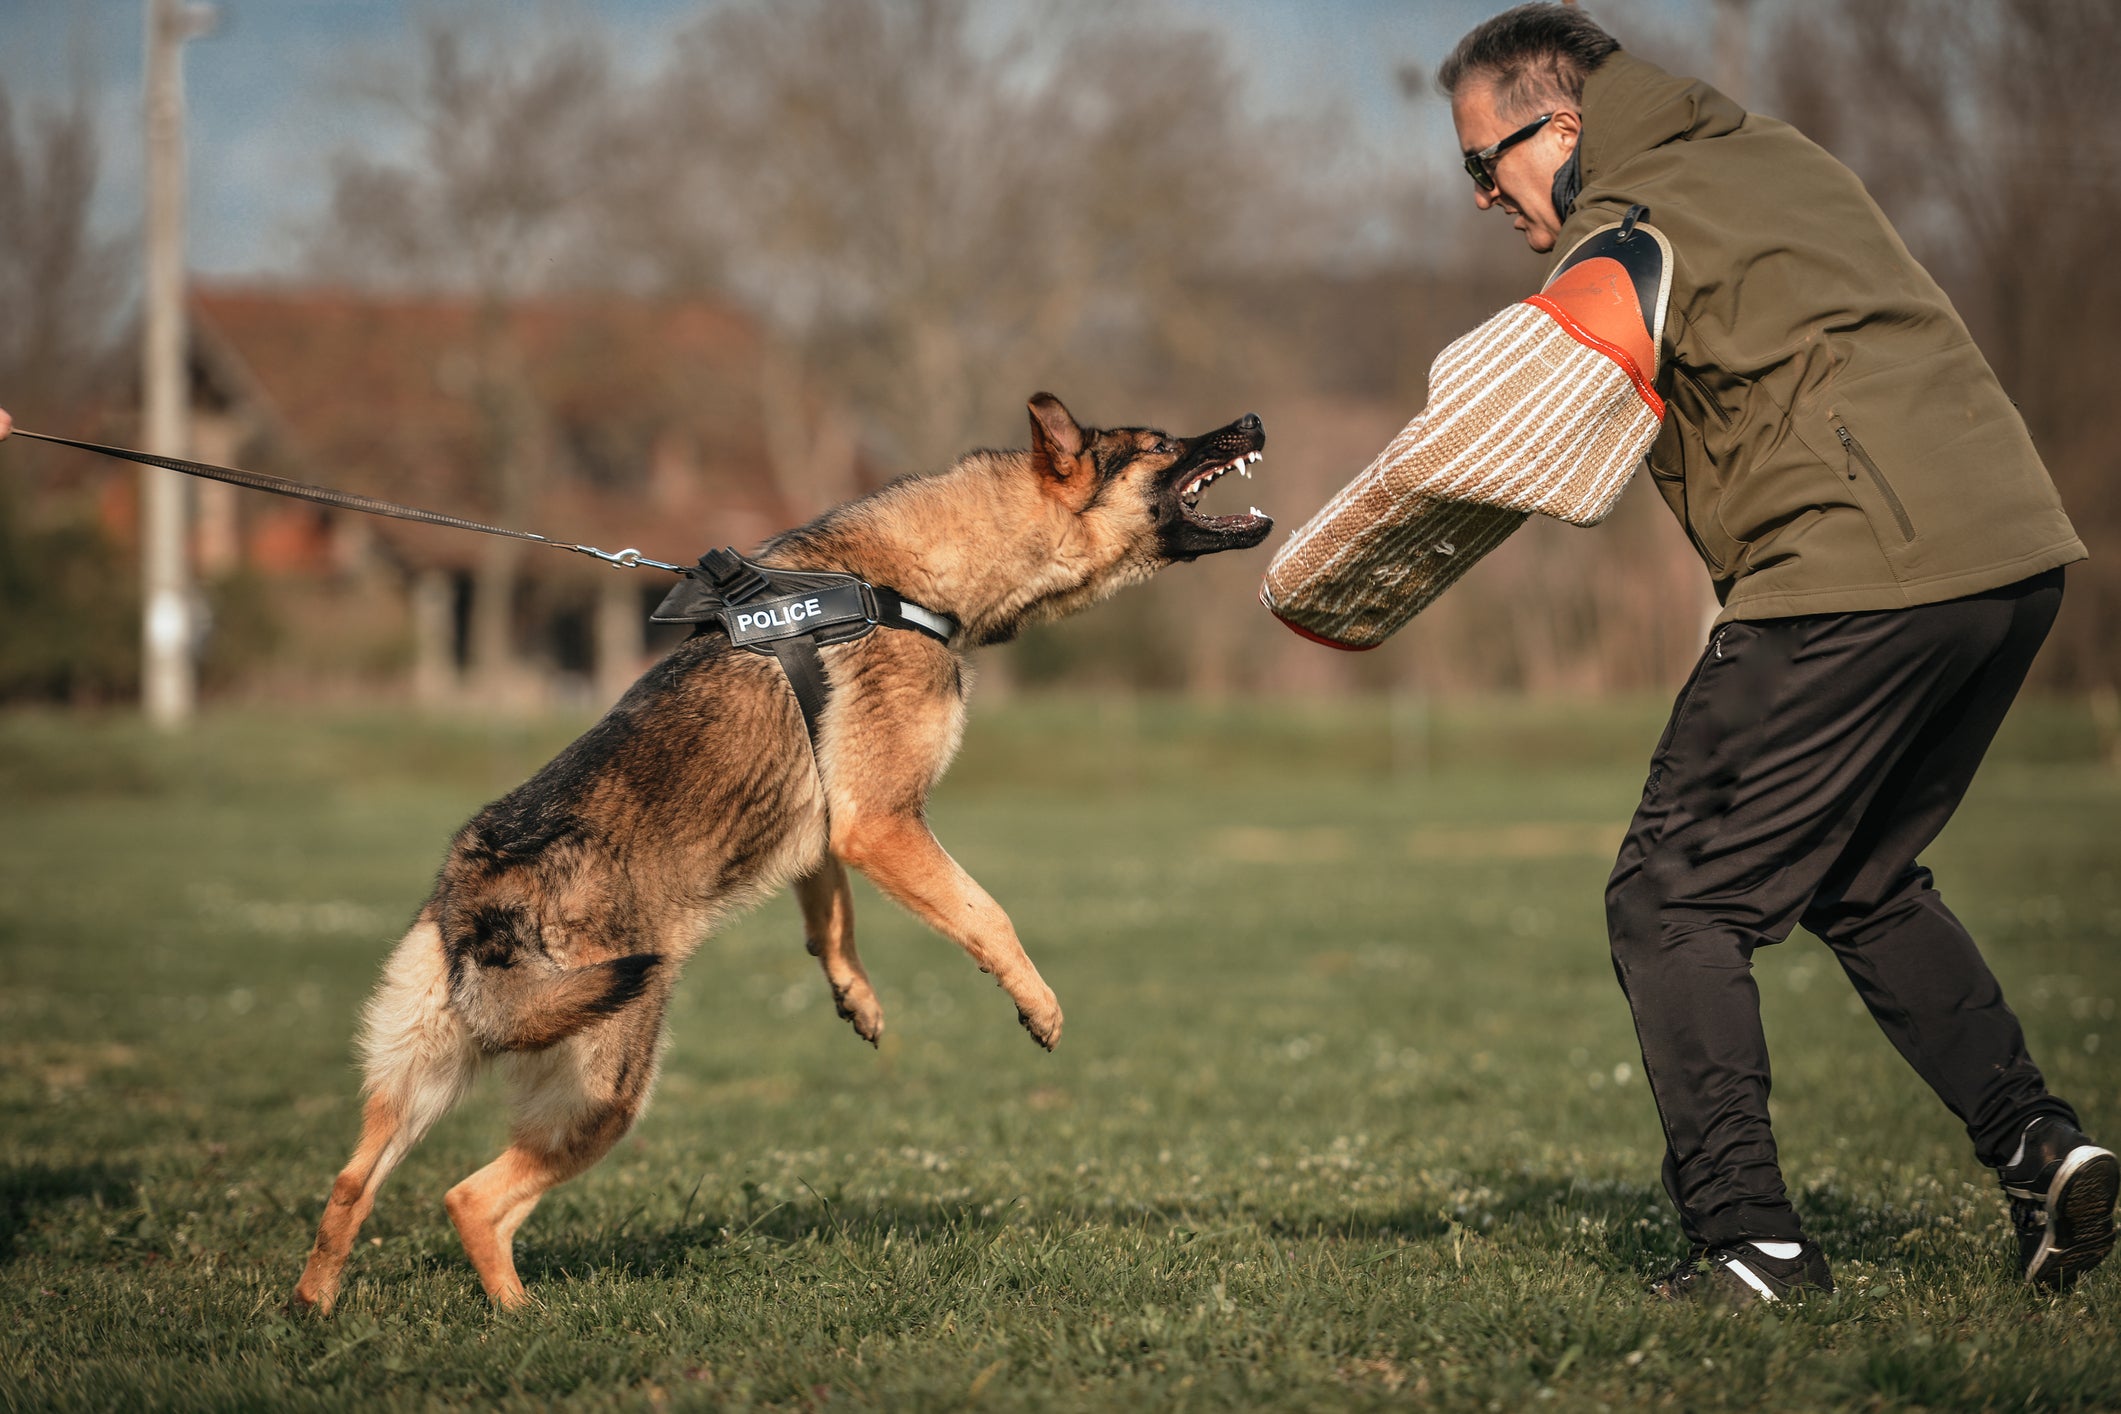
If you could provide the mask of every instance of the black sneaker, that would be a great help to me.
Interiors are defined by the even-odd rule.
[[[2054,1289],[2064,1289],[2107,1257],[2115,1242],[2114,1208],[2121,1185],[2121,1166],[2113,1153],[2095,1145],[2063,1119],[2050,1115],[2035,1119],[2025,1128],[2019,1159],[1998,1171],[2018,1236],[2021,1273],[2026,1280]]]
[[[1652,1293],[1672,1301],[1717,1301],[1736,1306],[1801,1300],[1808,1291],[1830,1294],[1836,1289],[1822,1249],[1805,1240],[1793,1256],[1776,1258],[1750,1241],[1697,1251],[1651,1287]]]

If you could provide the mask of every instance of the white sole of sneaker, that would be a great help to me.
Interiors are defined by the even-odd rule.
[[[2121,1196],[2121,1163],[2111,1151],[2083,1144],[2066,1156],[2043,1198],[2048,1221],[2040,1245],[2024,1269],[2029,1282],[2061,1289],[2103,1261],[2115,1244],[2114,1212],[2117,1196]]]

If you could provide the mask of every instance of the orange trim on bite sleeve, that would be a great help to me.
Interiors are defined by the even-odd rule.
[[[1594,256],[1570,267],[1530,301],[1554,315],[1574,338],[1619,360],[1660,420],[1664,409],[1652,385],[1658,357],[1651,330],[1646,326],[1634,282],[1627,269],[1611,256]]]

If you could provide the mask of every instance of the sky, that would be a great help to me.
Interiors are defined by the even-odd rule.
[[[285,275],[297,269],[297,233],[324,205],[331,156],[348,150],[389,157],[404,140],[348,89],[347,77],[375,55],[408,46],[419,16],[465,10],[492,16],[537,15],[542,8],[599,26],[630,70],[647,73],[663,44],[716,0],[564,0],[541,4],[478,0],[224,0],[212,33],[186,47],[189,118],[189,265],[202,274],[221,278]],[[1447,180],[1456,162],[1443,103],[1432,95],[1409,101],[1396,78],[1405,63],[1432,68],[1464,31],[1502,6],[1504,0],[1167,0],[1172,10],[1224,31],[1254,100],[1266,113],[1301,112],[1336,103],[1345,111],[1361,159],[1406,164],[1420,177]],[[0,81],[18,114],[87,91],[99,117],[104,146],[103,223],[110,232],[138,229],[142,188],[140,79],[145,0],[0,0]],[[1711,0],[1609,0],[1599,11],[1623,38],[1673,51],[1705,51],[1712,26]],[[1035,20],[1039,5],[1063,0],[1018,0]]]

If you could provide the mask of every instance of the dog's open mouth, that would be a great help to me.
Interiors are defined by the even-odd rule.
[[[1200,504],[1212,486],[1234,472],[1247,479],[1261,459],[1266,435],[1257,416],[1248,415],[1225,427],[1190,441],[1188,455],[1168,470],[1160,494],[1162,514],[1160,533],[1163,554],[1168,560],[1192,560],[1204,555],[1257,546],[1273,528],[1273,520],[1255,505],[1245,514],[1203,514]]]
[[[1182,513],[1187,521],[1204,529],[1223,534],[1245,533],[1261,523],[1271,525],[1271,519],[1254,506],[1244,515],[1203,516],[1198,509],[1203,493],[1217,480],[1234,471],[1247,480],[1251,476],[1250,466],[1263,460],[1263,452],[1254,449],[1241,452],[1222,463],[1197,472],[1181,487],[1180,498]]]

